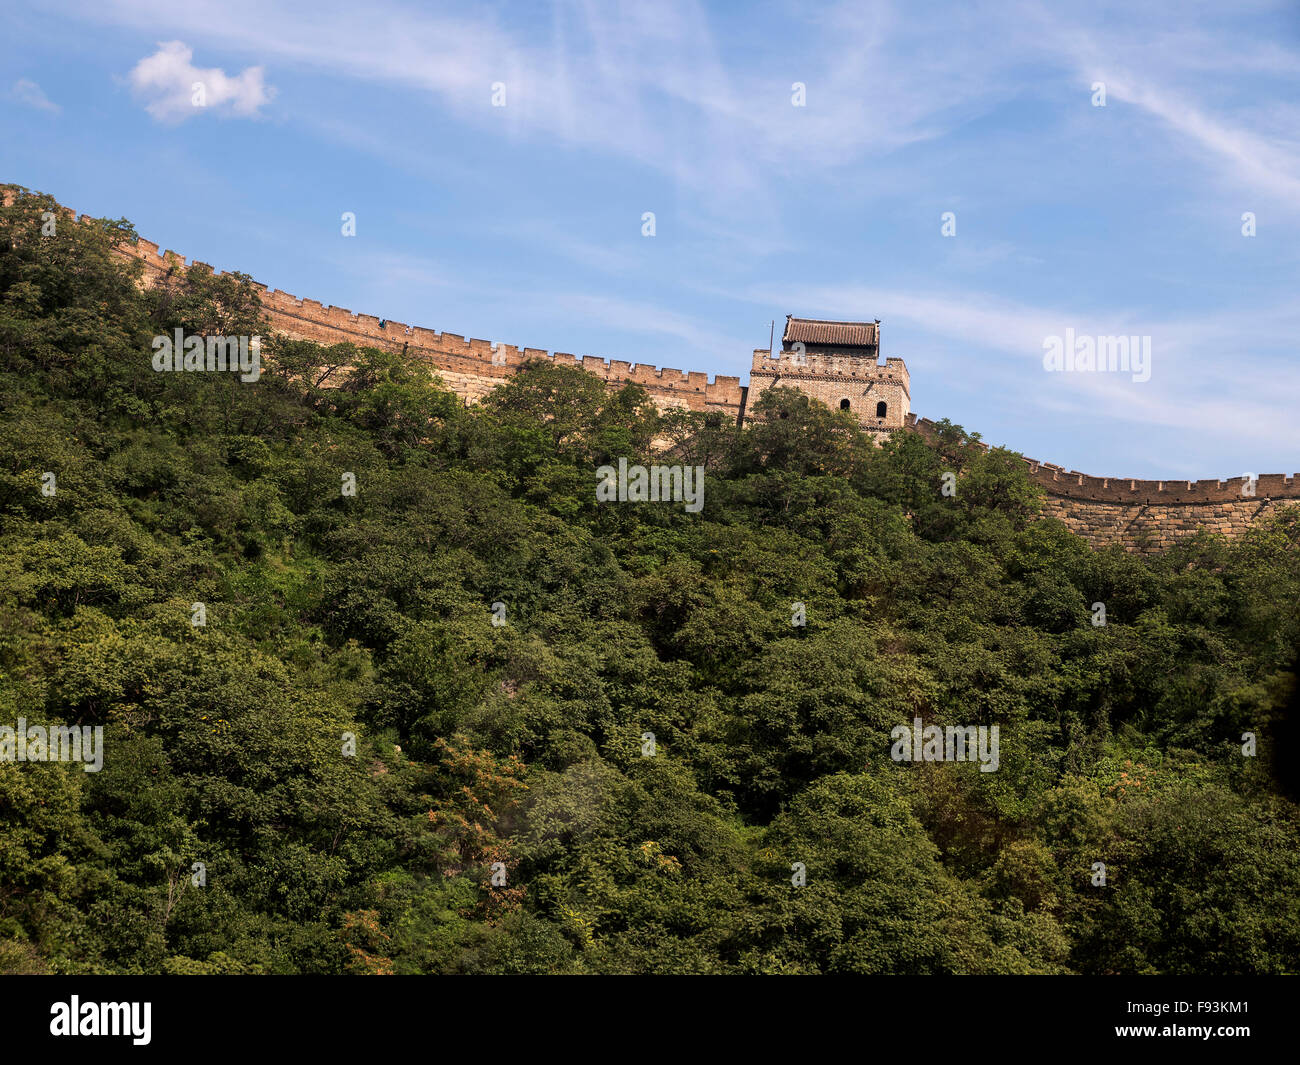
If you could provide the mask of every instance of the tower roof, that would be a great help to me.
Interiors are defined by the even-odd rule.
[[[834,321],[787,316],[787,322],[783,336],[783,344],[801,342],[806,344],[831,345],[850,347],[879,347],[878,321],[862,322]]]

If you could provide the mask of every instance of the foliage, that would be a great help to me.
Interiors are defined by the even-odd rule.
[[[1233,544],[1207,533],[1157,558],[1094,549],[1046,518],[1017,458],[945,423],[932,441],[905,432],[876,448],[847,415],[780,388],[763,395],[743,431],[715,414],[657,410],[639,386],[612,392],[582,370],[530,363],[478,406],[466,407],[425,365],[388,352],[272,337],[249,279],[192,268],[147,291],[111,246],[134,235],[125,221],[40,227],[50,199],[26,193],[0,213],[0,718],[104,728],[105,767],[0,762],[0,971],[76,973],[932,973],[1295,972],[1300,965],[1300,820],[1281,738],[1295,725],[1300,523],[1285,512]],[[176,330],[264,335],[264,376],[153,371],[150,338]],[[703,466],[705,505],[597,503],[596,467],[619,460]],[[893,762],[890,729],[919,717],[928,724],[999,726],[1002,765]]]

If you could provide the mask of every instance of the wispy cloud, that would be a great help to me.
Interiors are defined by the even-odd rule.
[[[1259,309],[1248,315],[1228,312],[1173,318],[1133,311],[1031,306],[975,291],[904,291],[857,285],[804,285],[778,289],[759,285],[751,294],[755,303],[789,300],[811,313],[834,314],[843,307],[889,307],[891,323],[906,323],[912,332],[941,338],[923,367],[927,375],[961,375],[980,389],[995,388],[1027,410],[1065,412],[1094,422],[1125,426],[1137,438],[1152,427],[1174,428],[1205,440],[1248,441],[1300,449],[1300,426],[1289,409],[1276,403],[1277,394],[1300,394],[1300,367],[1294,366],[1294,337],[1300,333],[1300,308],[1290,303]],[[1063,334],[1067,328],[1094,336],[1150,336],[1152,344],[1152,379],[1139,383],[1124,373],[1049,373],[1043,367],[1044,341]],[[914,377],[922,363],[908,359]]]
[[[1241,184],[1282,200],[1294,208],[1300,207],[1300,152],[1254,132],[1240,123],[1235,125],[1213,118],[1180,96],[1165,92],[1153,86],[1134,83],[1122,78],[1112,77],[1107,84],[1109,92],[1119,99],[1133,104],[1159,119],[1170,128],[1225,165]],[[1300,69],[1300,54],[1295,61]]]
[[[574,235],[571,228],[558,222],[537,218],[505,226],[494,226],[490,232],[491,236],[512,241],[521,241],[545,249],[547,253],[561,256],[570,261],[607,274],[625,273],[637,266],[641,261],[634,255],[610,242],[603,242]],[[629,223],[629,231],[635,232],[633,219]]]
[[[1228,48],[1214,34],[1181,32],[1167,49],[1144,49],[1121,30],[1099,31],[1032,0],[997,8],[945,5],[940,20],[918,19],[912,7],[851,2],[785,12],[790,40],[779,45],[745,39],[746,19],[710,12],[695,0],[662,0],[651,11],[631,0],[599,4],[557,1],[550,9],[549,32],[537,33],[536,24],[509,26],[490,11],[440,11],[375,0],[363,18],[354,7],[318,6],[310,15],[248,0],[176,5],[169,0],[109,0],[86,13],[143,28],[157,26],[304,69],[431,93],[462,120],[510,137],[555,138],[639,163],[750,212],[774,203],[773,179],[800,180],[813,168],[823,178],[853,174],[860,161],[944,136],[1051,78],[1063,82],[1101,76],[1115,99],[1139,107],[1186,141],[1226,162],[1243,180],[1292,201],[1300,199],[1300,167],[1294,147],[1264,131],[1262,116],[1219,114],[1188,90],[1188,81],[1211,72],[1283,77],[1300,58],[1280,45]],[[138,66],[132,77],[155,94],[150,113],[171,122],[192,116],[191,83],[209,80],[210,107],[225,101],[232,113],[255,113],[268,98],[258,66],[233,77],[193,67],[188,50],[174,41]],[[735,62],[736,35],[762,62]],[[506,84],[506,107],[491,107],[491,85]],[[806,106],[793,106],[793,82],[806,86]]]
[[[58,105],[49,100],[39,85],[29,79],[19,79],[12,87],[9,93],[11,98],[27,106],[52,113],[58,113],[62,110]]]
[[[431,289],[457,285],[458,281],[443,265],[426,256],[387,251],[381,251],[345,256],[336,256],[335,261],[343,271],[352,273],[366,279],[367,284],[380,291],[391,287],[414,286]]]
[[[1300,199],[1300,167],[1295,146],[1266,130],[1267,116],[1214,108],[1207,87],[1227,74],[1294,79],[1300,56],[1278,43],[1244,45],[1217,32],[1099,29],[1058,8],[1027,0],[1000,7],[923,4],[920,18],[914,5],[847,2],[783,11],[788,41],[760,41],[746,18],[710,10],[694,0],[661,0],[651,11],[633,0],[597,4],[560,0],[549,7],[549,27],[507,24],[491,10],[440,10],[375,0],[362,16],[355,7],[314,6],[311,13],[245,0],[177,5],[169,0],[97,0],[85,14],[141,28],[159,28],[330,75],[429,92],[462,120],[511,136],[556,139],[636,161],[729,203],[743,196],[746,210],[773,203],[772,179],[852,175],[861,161],[946,135],[1046,81],[1105,80],[1114,99],[1136,106],[1186,141],[1226,162],[1242,180],[1292,201]],[[150,104],[155,117],[175,121],[192,115],[191,84],[204,79],[233,113],[254,113],[268,98],[258,66],[235,76],[193,67],[186,48],[173,42],[132,72],[158,96]],[[507,106],[491,107],[491,85],[506,83]],[[806,106],[793,106],[791,85],[806,85]]]
[[[156,52],[140,60],[129,74],[128,79],[135,93],[145,101],[145,109],[156,120],[167,123],[177,123],[201,114],[205,111],[244,117],[255,115],[274,95],[274,89],[265,85],[262,67],[249,67],[233,77],[218,68],[201,68],[193,65],[193,50],[178,40],[160,43]]]
[[[1042,48],[1057,54],[1074,67],[1082,83],[1103,82],[1108,99],[1138,108],[1183,146],[1220,167],[1226,180],[1277,199],[1293,209],[1300,208],[1300,143],[1296,139],[1296,106],[1260,104],[1282,88],[1283,98],[1300,88],[1300,50],[1277,41],[1265,42],[1244,35],[1239,19],[1194,30],[1158,24],[1143,27],[1141,33],[1102,32],[1048,18],[1038,9]],[[1250,84],[1259,87],[1253,93],[1241,91]]]
[[[665,0],[650,10],[630,0],[608,4],[558,3],[552,9],[550,33],[512,32],[488,14],[450,14],[377,0],[362,19],[353,8],[313,10],[312,17],[246,0],[178,6],[163,0],[116,0],[89,13],[144,28],[158,26],[292,65],[380,84],[408,86],[432,93],[464,120],[497,127],[503,135],[556,138],[636,161],[722,201],[743,193],[749,211],[769,201],[768,178],[776,170],[789,175],[802,165],[843,167],[867,152],[884,152],[934,136],[1016,91],[1005,74],[1015,58],[948,25],[951,46],[978,53],[979,62],[958,62],[921,43],[922,28],[895,17],[888,5],[841,4],[797,24],[806,40],[777,70],[726,61],[711,19],[695,0]],[[169,73],[176,60],[166,58],[171,117],[185,114],[189,85]],[[808,106],[794,107],[790,85],[797,79],[807,84]],[[491,107],[491,85],[506,84],[506,107]]]
[[[1300,213],[1300,55],[1283,0],[1245,0],[1248,14],[1180,0],[1098,0],[1082,7],[1034,0],[968,5],[932,0],[842,0],[812,5],[776,0],[751,10],[717,0],[560,0],[513,9],[435,0],[374,0],[365,7],[325,0],[306,8],[241,0],[48,0],[121,32],[190,41],[275,70],[287,98],[276,114],[293,146],[282,181],[242,189],[249,201],[282,211],[287,195],[309,201],[314,219],[359,209],[374,259],[348,280],[349,304],[420,321],[436,285],[434,327],[519,332],[531,344],[617,346],[610,355],[744,372],[753,345],[767,342],[767,319],[788,312],[884,318],[887,337],[904,335],[922,412],[956,417],[1007,439],[1031,424],[1087,438],[1094,423],[1114,434],[1181,436],[1167,463],[1271,439],[1273,455],[1300,448],[1291,410],[1299,381],[1290,361],[1300,322],[1286,307],[1298,254],[1292,231]],[[1151,382],[1043,372],[1042,341],[1068,327],[1095,335],[1151,335],[1156,363]],[[187,116],[197,68],[187,50],[163,55],[150,102],[165,121]],[[234,75],[225,111],[264,109],[260,65]],[[657,212],[656,240],[629,239],[643,210]],[[960,214],[960,236],[941,240],[939,213]],[[1108,108],[1090,107],[1091,82],[1106,82]],[[1238,233],[1242,212],[1258,212],[1257,238]],[[493,106],[494,83],[506,84],[506,107]]]
[[[641,361],[661,367],[669,362],[676,363],[678,369],[692,369],[713,362],[735,362],[737,353],[745,345],[735,337],[718,330],[710,323],[665,307],[648,302],[593,295],[585,292],[548,292],[540,298],[549,306],[604,325],[647,336],[667,338],[675,342],[670,355],[664,356],[662,348],[658,357]]]

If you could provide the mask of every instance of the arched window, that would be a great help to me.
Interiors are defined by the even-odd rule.
[[[841,400],[840,409],[845,410],[850,409],[851,406],[850,401],[847,397]]]
[[[887,411],[887,405],[885,401],[879,401],[876,406],[876,415],[878,418],[882,418],[886,417]]]

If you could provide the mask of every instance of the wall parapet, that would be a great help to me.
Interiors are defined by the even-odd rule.
[[[751,373],[828,377],[840,379],[887,380],[898,380],[906,390],[910,385],[910,376],[903,358],[891,357],[878,361],[855,356],[811,353],[801,354],[781,349],[770,352],[766,349],[753,349]]]
[[[1023,456],[1030,479],[1051,495],[1068,499],[1104,503],[1164,505],[1225,503],[1251,499],[1300,499],[1300,479],[1297,475],[1265,474],[1255,477],[1252,492],[1243,491],[1248,478],[1187,480],[1154,480],[1095,476]],[[905,426],[933,439],[938,430],[937,422],[909,413]],[[978,447],[987,451],[990,445],[980,440]]]
[[[615,387],[630,383],[641,384],[660,405],[703,410],[725,410],[739,415],[745,393],[739,376],[719,375],[589,356],[497,343],[359,313],[252,282],[273,329],[295,339],[309,339],[323,344],[350,343],[415,353],[446,373],[455,390],[480,395],[483,386],[491,387],[518,371],[527,362],[544,359],[555,365],[579,367]],[[141,236],[118,246],[119,255],[142,263],[145,283],[152,284],[165,277],[195,267],[223,275],[208,264],[167,249]],[[59,204],[58,214],[77,223],[90,223],[94,218]],[[4,187],[0,199],[7,207],[27,192],[17,187]]]
[[[653,398],[670,405],[702,410],[719,409],[739,411],[743,392],[739,376],[717,375],[603,358],[493,342],[409,324],[322,303],[253,282],[273,327],[290,337],[330,344],[344,342],[410,352],[426,357],[437,368],[455,375],[500,379],[511,376],[526,363],[543,358],[556,365],[581,368],[611,385],[634,383],[644,386]],[[142,262],[149,281],[189,266],[212,269],[197,260],[189,261],[175,252],[160,253],[156,244],[141,238],[134,244],[123,244],[121,253]]]
[[[393,321],[306,299],[254,282],[272,327],[290,337],[330,344],[345,342],[415,353],[429,360],[462,395],[478,397],[532,360],[545,359],[556,365],[579,367],[613,386],[631,383],[641,384],[660,405],[743,414],[747,393],[738,376],[709,376],[705,373],[501,344]],[[1247,479],[1155,480],[1095,476],[1023,456],[1030,479],[1052,497],[1093,503],[1162,506],[1233,503],[1244,499],[1277,500],[1300,499],[1300,476],[1268,473],[1254,478],[1253,492],[1242,492]],[[892,357],[860,368],[851,359],[813,353],[806,355],[807,365],[791,366],[790,352],[780,351],[769,359],[767,349],[754,350],[752,369],[765,379],[773,370],[785,376],[810,374],[893,380],[906,392],[910,383],[904,360]],[[147,283],[194,266],[213,269],[142,237],[119,246],[119,254],[142,263]],[[932,438],[938,429],[935,422],[908,412],[903,427]],[[58,214],[79,224],[91,223],[93,217],[59,204]],[[27,190],[4,186],[0,199],[9,207]]]

